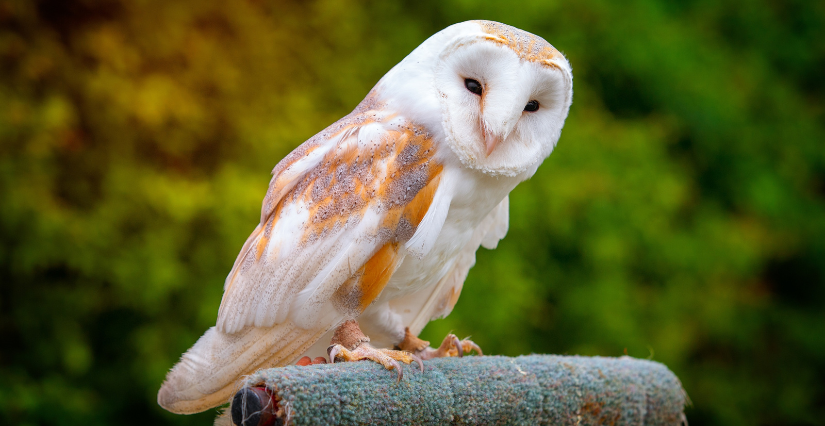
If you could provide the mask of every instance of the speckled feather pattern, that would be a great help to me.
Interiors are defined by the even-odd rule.
[[[535,35],[511,26],[497,22],[487,21],[475,21],[480,25],[484,32],[490,36],[489,40],[496,42],[507,47],[517,54],[520,58],[526,61],[539,63],[546,66],[554,67],[558,67],[557,63],[553,61],[562,57],[561,53],[546,41],[542,38]]]
[[[246,386],[265,385],[276,393],[282,407],[290,416],[289,425],[364,425],[420,424],[425,425],[662,425],[674,426],[681,424],[687,397],[677,377],[660,363],[626,357],[617,358],[532,355],[513,358],[497,356],[434,359],[426,362],[424,374],[413,368],[406,369],[404,379],[399,383],[380,366],[367,362],[301,367],[287,367],[260,371],[247,378]]]
[[[436,149],[429,131],[397,117],[361,106],[351,115],[323,133],[327,141],[325,146],[310,140],[304,152],[324,150],[317,163],[286,180],[281,179],[293,166],[277,167],[268,194],[281,194],[280,198],[268,195],[263,207],[267,213],[260,229],[251,236],[247,249],[239,255],[239,261],[227,280],[218,323],[219,327],[231,333],[246,325],[269,326],[281,319],[300,292],[305,292],[309,301],[314,294],[308,291],[319,285],[331,288],[334,308],[350,307],[339,313],[351,318],[359,315],[380,292],[398,261],[398,245],[411,239],[432,202],[443,166],[435,160]],[[313,283],[313,278],[327,266],[333,266],[343,255],[347,255],[347,273],[338,281]],[[358,245],[351,246],[349,255],[344,248],[346,240],[361,241]],[[312,268],[304,263],[304,258],[311,262]],[[287,157],[284,162],[298,162]]]

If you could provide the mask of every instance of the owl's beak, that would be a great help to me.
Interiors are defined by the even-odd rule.
[[[491,111],[489,108],[485,111],[491,119],[482,119],[480,123],[482,132],[484,137],[486,156],[489,157],[492,153],[502,142],[506,140],[515,127],[521,115],[523,107],[509,106],[507,105],[517,105],[516,102],[509,101],[509,99],[503,99],[499,102],[504,106]]]
[[[488,131],[489,132],[485,132],[485,138],[486,156],[488,157],[493,152],[496,147],[501,141],[503,138],[500,136]]]
[[[492,130],[486,126],[483,127],[484,131],[483,130],[484,135],[486,152],[486,156],[489,157],[496,148],[501,142],[506,140],[512,131],[517,120],[518,119],[512,119],[506,121],[497,127],[498,131]]]

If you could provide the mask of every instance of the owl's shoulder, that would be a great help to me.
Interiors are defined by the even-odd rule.
[[[368,210],[376,211],[382,219],[381,229],[390,229],[399,234],[397,238],[404,241],[410,238],[428,209],[444,165],[436,157],[437,142],[430,131],[398,115],[386,112],[373,96],[369,96],[352,113],[338,121],[306,142],[282,160],[273,172],[273,177],[263,204],[261,224],[266,231],[284,210],[308,212],[308,218],[304,226],[304,243],[310,243],[365,216]]]

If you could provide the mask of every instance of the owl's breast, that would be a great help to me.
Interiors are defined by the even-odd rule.
[[[498,178],[491,178],[469,170],[462,170],[450,177],[456,181],[446,218],[438,236],[431,250],[420,258],[410,255],[405,256],[401,264],[393,275],[381,296],[382,300],[391,300],[436,285],[453,267],[459,256],[474,236],[480,224],[490,213],[508,194],[518,182],[514,179]]]

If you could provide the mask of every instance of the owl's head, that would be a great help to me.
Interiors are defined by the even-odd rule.
[[[572,70],[566,58],[542,38],[510,26],[490,21],[469,21],[448,27],[429,38],[385,77],[397,96],[392,96],[405,105],[404,112],[431,127],[440,126],[448,145],[464,166],[492,175],[514,176],[533,173],[538,166],[552,151],[558,140],[572,100]]]

